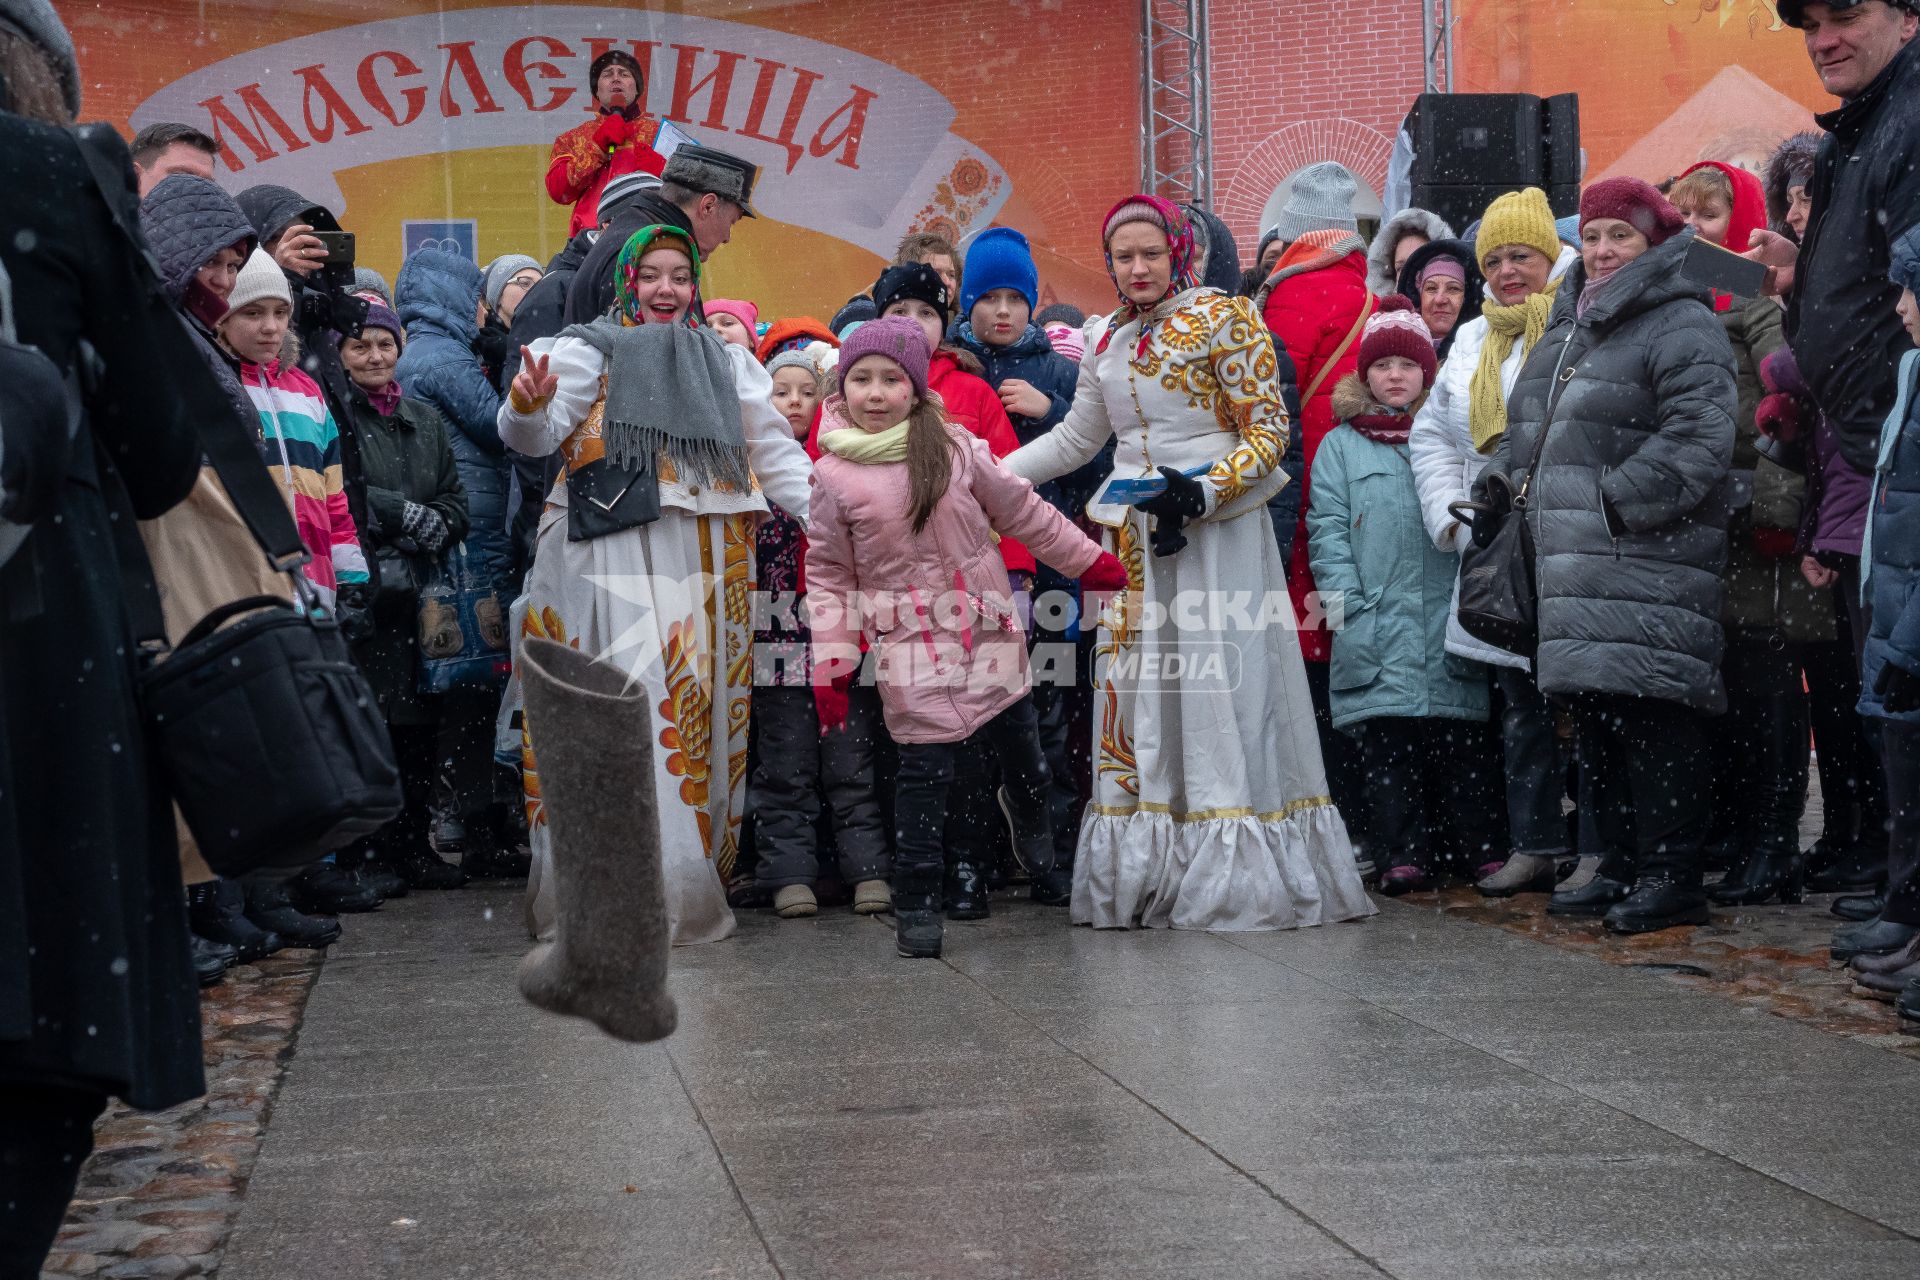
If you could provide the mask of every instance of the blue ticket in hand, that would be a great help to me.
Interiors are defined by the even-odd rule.
[[[1103,503],[1136,506],[1163,493],[1168,486],[1164,476],[1156,472],[1138,477],[1116,478],[1110,481],[1097,500]],[[1210,463],[1182,472],[1190,478],[1199,478],[1212,469]]]

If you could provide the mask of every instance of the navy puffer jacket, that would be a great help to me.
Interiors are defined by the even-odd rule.
[[[1871,613],[1862,666],[1862,694],[1858,709],[1862,715],[1920,723],[1920,712],[1888,713],[1874,687],[1883,665],[1891,663],[1920,676],[1920,351],[1904,355],[1898,371],[1898,400],[1881,431],[1866,547],[1864,595]],[[1906,232],[1893,244],[1891,277],[1898,286],[1920,292],[1920,226]]]
[[[449,436],[459,476],[468,500],[470,531],[464,544],[470,557],[493,585],[509,597],[517,591],[506,515],[510,467],[496,424],[501,399],[470,346],[479,331],[476,315],[482,292],[482,272],[472,260],[440,249],[422,249],[409,256],[395,281],[398,313],[407,330],[407,342],[394,371],[407,396],[433,404],[453,429]]]

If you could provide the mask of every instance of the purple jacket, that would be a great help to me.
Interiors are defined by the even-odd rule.
[[[1833,422],[1817,411],[1791,348],[1783,347],[1765,360],[1763,371],[1768,388],[1796,396],[1814,421],[1811,447],[1807,452],[1807,492],[1796,547],[1797,554],[1860,556],[1872,489],[1872,478],[1857,471],[1841,454]]]

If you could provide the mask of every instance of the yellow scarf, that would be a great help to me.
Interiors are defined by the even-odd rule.
[[[1490,452],[1504,435],[1508,425],[1507,408],[1500,371],[1519,339],[1523,353],[1531,350],[1546,330],[1559,280],[1518,304],[1507,306],[1488,304],[1482,311],[1489,330],[1470,384],[1469,421],[1472,445],[1481,455]]]
[[[908,451],[908,434],[911,422],[909,418],[881,432],[873,433],[857,428],[842,428],[823,433],[820,442],[822,447],[835,455],[856,463],[869,464],[904,462]]]

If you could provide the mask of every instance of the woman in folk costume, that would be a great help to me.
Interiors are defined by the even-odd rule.
[[[1005,459],[1005,467],[1039,484],[1086,464],[1112,438],[1115,476],[1164,478],[1166,490],[1136,507],[1106,501],[1105,484],[1087,509],[1128,571],[1130,584],[1101,621],[1096,672],[1095,793],[1082,824],[1076,858],[1071,917],[1095,925],[1266,931],[1371,915],[1342,818],[1330,801],[1280,554],[1265,513],[1266,499],[1288,481],[1279,464],[1290,429],[1277,385],[1272,339],[1248,301],[1195,285],[1193,235],[1185,213],[1161,198],[1139,194],[1114,207],[1103,228],[1108,265],[1123,304],[1114,314],[1090,325],[1073,406],[1061,424]]]
[[[750,598],[755,528],[771,500],[804,524],[808,512],[809,459],[771,402],[771,378],[749,352],[688,319],[701,268],[697,247],[683,231],[655,224],[635,232],[616,260],[616,302],[608,315],[532,344],[498,418],[502,438],[512,449],[535,457],[562,452],[566,469],[547,499],[527,587],[525,635],[552,639],[618,665],[645,685],[656,713],[655,778],[670,921],[675,944],[725,938],[734,928],[723,885],[734,861],[745,785],[752,667]],[[550,928],[553,908],[540,883],[551,862],[551,837],[538,804],[537,743],[529,742],[525,775],[536,868],[531,915],[537,933]]]

